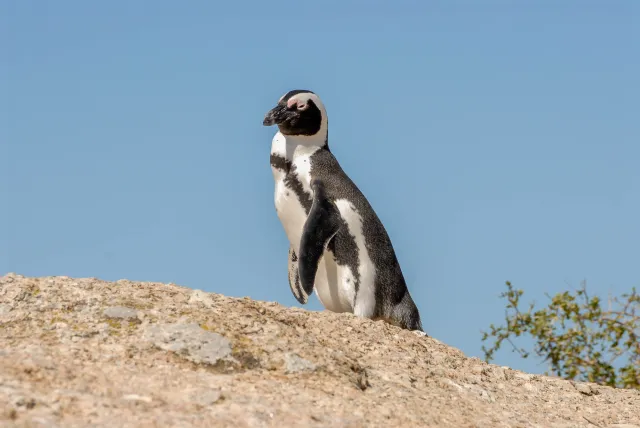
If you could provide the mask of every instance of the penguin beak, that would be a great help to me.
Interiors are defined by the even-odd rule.
[[[293,112],[289,111],[286,107],[282,105],[278,105],[269,111],[265,116],[263,123],[264,126],[271,126],[275,124],[279,125],[280,124],[292,118]]]

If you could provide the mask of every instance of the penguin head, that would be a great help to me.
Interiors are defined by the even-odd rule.
[[[263,126],[268,126],[277,125],[282,134],[290,136],[320,137],[324,140],[326,138],[327,126],[327,118],[326,111],[320,98],[314,93],[308,90],[292,90],[281,97],[276,106],[265,115],[263,122]]]

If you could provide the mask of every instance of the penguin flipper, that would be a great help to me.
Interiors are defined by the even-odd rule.
[[[298,272],[298,258],[292,246],[290,246],[288,256],[288,274],[289,284],[292,292],[297,301],[301,304],[306,304],[308,300],[308,295],[303,289],[300,282],[300,278]]]
[[[314,178],[311,182],[311,187],[313,191],[313,201],[311,209],[305,222],[301,239],[299,252],[298,271],[302,288],[307,295],[311,294],[314,288],[315,278],[320,260],[326,247],[338,231],[340,226],[340,213],[335,204],[326,197],[322,181]]]

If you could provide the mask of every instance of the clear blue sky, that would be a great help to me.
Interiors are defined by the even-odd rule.
[[[0,152],[2,175],[0,191],[0,271],[34,276],[55,275],[168,282],[209,291],[298,306],[287,285],[287,240],[275,212],[269,154],[274,128],[262,127],[263,114],[290,88],[314,89],[328,106],[331,146],[339,161],[371,201],[388,230],[428,333],[472,356],[481,356],[480,330],[502,320],[504,303],[498,297],[508,279],[537,301],[586,279],[593,294],[620,293],[640,284],[640,5],[637,1],[439,2],[166,2],[39,2],[26,0],[0,3]],[[496,362],[539,373],[545,368],[504,351]],[[315,295],[307,308],[321,309]]]

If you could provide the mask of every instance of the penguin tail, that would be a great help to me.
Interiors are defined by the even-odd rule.
[[[402,299],[395,307],[392,314],[392,319],[401,327],[408,330],[424,332],[418,308],[407,290]]]

